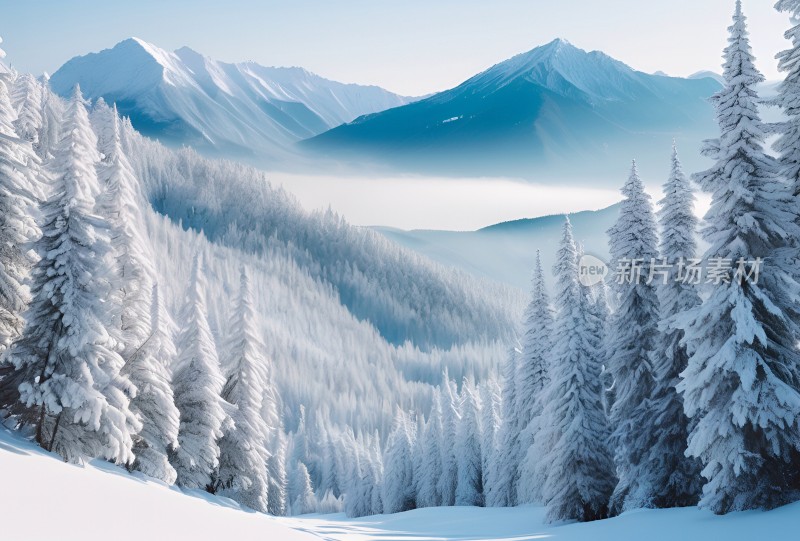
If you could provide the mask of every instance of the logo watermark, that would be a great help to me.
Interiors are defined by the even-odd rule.
[[[622,258],[616,262],[616,268],[612,274],[607,264],[597,257],[590,255],[583,255],[578,262],[579,281],[583,286],[591,287],[600,283],[610,274],[616,284],[659,284],[666,285],[671,282],[694,285],[707,284],[715,285],[746,282],[757,285],[764,262],[761,258],[750,259],[740,258],[736,260],[728,258],[712,257],[705,261],[701,259],[687,259],[681,258],[674,262],[670,262],[665,259]]]
[[[578,264],[579,276],[579,282],[584,286],[591,287],[602,282],[609,272],[609,268],[603,261],[596,257],[591,255],[583,255],[580,259]]]

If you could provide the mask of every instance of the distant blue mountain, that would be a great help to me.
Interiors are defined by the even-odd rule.
[[[564,220],[564,214],[505,222],[474,231],[465,232],[425,230],[405,231],[393,228],[379,227],[374,228],[386,237],[435,261],[464,270],[476,276],[489,279],[528,291],[536,251],[540,249],[548,283],[552,281],[550,271],[555,260]],[[570,215],[576,240],[581,243],[586,253],[608,262],[608,241],[606,232],[618,218],[619,204],[601,210],[578,212]]]
[[[713,111],[707,99],[720,88],[720,83],[711,77],[685,79],[642,73],[600,52],[586,52],[560,39],[496,65],[456,87],[414,103],[364,116],[301,143],[302,147],[316,153],[348,159],[369,159],[405,170],[431,173],[539,177],[552,170],[562,179],[571,175],[582,178],[589,174],[619,177],[632,157],[667,159],[671,139],[677,138],[688,156],[699,141],[714,134]]]

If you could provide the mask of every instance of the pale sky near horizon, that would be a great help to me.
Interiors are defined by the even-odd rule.
[[[107,48],[134,35],[170,51],[185,45],[216,59],[231,62],[252,60],[265,65],[300,66],[330,79],[363,84],[375,84],[401,94],[420,95],[450,88],[496,63],[559,37],[587,50],[601,50],[639,70],[683,76],[705,69],[720,72],[721,56],[733,10],[734,0],[674,0],[665,3],[646,0],[400,0],[229,0],[223,3],[206,0],[139,0],[130,3],[105,0],[0,0],[0,34],[4,39],[7,61],[23,72],[52,72],[73,56]],[[779,78],[774,55],[786,45],[782,34],[789,26],[788,16],[773,11],[774,0],[743,0],[759,65],[769,80]]]

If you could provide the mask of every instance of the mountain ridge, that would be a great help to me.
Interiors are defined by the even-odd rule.
[[[85,96],[93,100],[101,98],[110,103],[116,103],[121,113],[130,117],[135,128],[147,135],[178,146],[188,144],[208,153],[239,156],[285,157],[292,154],[293,143],[369,113],[409,103],[412,98],[397,95],[377,87],[341,83],[318,76],[302,68],[279,68],[262,66],[254,62],[227,63],[217,61],[188,47],[169,52],[138,38],[128,38],[109,49],[73,58],[52,75],[50,81],[55,93],[67,96],[75,84],[80,84]]]
[[[618,176],[618,166],[636,156],[654,157],[653,150],[667,148],[674,137],[689,150],[714,133],[713,110],[707,100],[721,85],[710,78],[687,79],[642,73],[599,51],[587,52],[560,38],[490,67],[453,88],[417,102],[362,117],[300,143],[301,147],[318,154],[346,156],[352,159],[370,159],[405,171],[454,175],[542,177],[547,171],[560,177],[583,176],[593,169],[583,162],[597,161],[604,175]]]

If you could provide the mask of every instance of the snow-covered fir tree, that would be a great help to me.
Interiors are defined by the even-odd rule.
[[[685,456],[688,438],[688,420],[683,410],[683,402],[676,389],[681,373],[687,366],[688,357],[685,346],[681,344],[683,332],[669,327],[669,323],[674,316],[699,305],[700,299],[695,285],[686,282],[681,275],[689,261],[696,258],[696,242],[697,220],[693,211],[694,194],[692,188],[684,174],[676,150],[673,146],[671,173],[664,187],[664,194],[658,214],[661,234],[659,248],[661,256],[668,264],[666,278],[656,282],[661,314],[660,330],[653,362],[654,387],[652,398],[652,420],[654,441],[646,448],[643,462],[649,465],[647,471],[639,473],[648,477],[638,485],[644,490],[632,499],[641,505],[661,508],[695,505],[700,495],[701,480],[699,463],[696,459]]]
[[[461,416],[458,426],[455,445],[458,469],[455,504],[459,506],[484,506],[481,442],[482,441],[480,402],[473,382],[465,380],[462,386],[462,393]]]
[[[439,480],[439,492],[443,506],[451,506],[455,504],[458,475],[458,463],[455,451],[457,428],[460,421],[458,394],[454,383],[449,378],[448,370],[445,370],[441,387],[442,421],[442,436],[441,440],[442,460],[442,470]],[[384,468],[389,467],[384,460]]]
[[[39,136],[43,126],[43,109],[42,104],[43,98],[41,86],[35,78],[27,73],[18,77],[14,85],[12,102],[17,112],[17,118],[14,124],[17,134],[23,139],[29,142],[35,151],[39,146]]]
[[[792,184],[794,196],[800,196],[800,24],[796,24],[800,17],[800,0],[779,0],[775,5],[776,10],[788,13],[792,19],[792,26],[785,34],[786,39],[791,40],[791,47],[777,55],[779,62],[779,69],[786,74],[784,80],[779,84],[777,96],[769,101],[780,108],[787,119],[778,123],[775,128],[779,135],[774,144],[774,148],[779,154],[779,163],[781,176]]]
[[[437,389],[434,394],[433,403],[425,429],[421,438],[422,458],[419,465],[417,507],[434,507],[442,504],[439,482],[442,471],[442,434],[443,430],[442,417],[441,391]]]
[[[18,140],[14,127],[16,116],[11,104],[9,93],[10,76],[0,62],[0,354],[7,348],[11,341],[20,335],[24,323],[22,315],[29,299],[28,292],[23,285],[35,261],[29,253],[28,244],[39,236],[39,231],[32,216],[35,199],[32,186],[38,181],[35,176],[38,168],[30,159],[34,156],[27,142]],[[17,389],[10,389],[10,402]]]
[[[596,357],[597,347],[589,335],[589,311],[586,305],[586,295],[579,284],[577,253],[570,223],[566,220],[554,270],[556,281],[556,312],[553,336],[553,354],[549,372],[550,378],[545,394],[542,428],[534,444],[544,466],[537,469],[549,521],[572,520],[587,521],[607,516],[608,502],[616,482],[612,457],[607,445],[609,431],[600,396],[601,388],[599,379],[600,365]]]
[[[288,510],[288,480],[286,467],[287,451],[288,443],[282,429],[276,431],[267,463],[267,475],[269,484],[268,493],[268,513],[275,516],[283,516],[287,514]]]
[[[618,513],[626,509],[640,507],[644,502],[635,496],[648,491],[648,487],[639,486],[652,466],[644,461],[644,452],[652,442],[654,426],[651,421],[653,413],[651,398],[654,384],[652,356],[661,354],[655,352],[658,337],[659,305],[655,284],[649,280],[651,262],[658,259],[657,228],[650,197],[646,193],[634,162],[630,175],[622,190],[624,196],[617,221],[608,232],[612,268],[617,274],[613,283],[616,309],[611,318],[607,338],[607,364],[614,378],[615,401],[611,409],[612,443],[619,481],[612,499],[611,512]]]
[[[383,478],[382,499],[385,513],[396,513],[410,510],[415,507],[415,502],[412,455],[413,442],[408,418],[402,410],[398,410],[393,427],[388,439],[383,459],[384,474]]]
[[[171,381],[171,370],[176,358],[175,340],[176,326],[166,309],[157,284],[152,287],[149,324],[149,335],[144,342],[130,357],[122,371],[137,388],[137,393],[131,402],[131,409],[142,422],[142,429],[134,438],[134,453],[136,458],[131,468],[173,485],[176,479],[176,471],[169,462],[169,455],[177,449],[180,415],[175,404]]]
[[[289,510],[291,515],[299,515],[317,512],[317,501],[311,483],[311,479],[307,467],[301,461],[295,461],[290,471],[288,489],[290,500]]]
[[[216,482],[216,491],[258,511],[267,512],[269,483],[267,476],[267,461],[270,455],[266,447],[269,429],[262,415],[262,407],[266,383],[264,348],[256,333],[248,275],[242,268],[240,280],[240,289],[229,327],[232,335],[226,349],[230,357],[227,380],[221,394],[223,399],[237,408],[233,416],[233,426],[226,431],[219,444],[220,459]]]
[[[225,381],[221,373],[216,349],[207,319],[205,280],[201,269],[200,256],[196,254],[192,267],[190,282],[180,316],[181,325],[176,343],[178,354],[173,380],[175,402],[180,413],[179,446],[172,458],[172,463],[177,472],[177,484],[185,488],[202,489],[211,489],[213,475],[219,465],[219,440],[223,435],[223,425],[227,424],[228,418],[221,395]]]
[[[115,151],[114,147],[118,145],[122,147],[121,139],[122,130],[119,124],[120,122],[118,113],[116,109],[116,105],[110,107],[101,96],[93,106],[90,116],[90,121],[98,139],[98,149],[104,163],[111,163],[114,158]]]
[[[520,463],[519,450],[519,433],[516,417],[517,412],[516,389],[517,368],[521,350],[521,344],[511,348],[501,368],[502,387],[501,402],[501,424],[498,431],[498,450],[490,476],[494,481],[486,487],[485,505],[492,507],[506,507],[516,505],[519,480]]]
[[[684,408],[690,419],[688,454],[701,460],[706,481],[699,506],[720,513],[756,508],[772,508],[797,498],[797,456],[800,450],[800,409],[797,310],[798,286],[792,275],[796,270],[784,261],[795,251],[789,248],[794,239],[800,238],[795,224],[797,204],[786,184],[779,179],[777,162],[764,152],[765,133],[759,114],[756,86],[765,79],[755,67],[741,2],[737,2],[724,62],[725,87],[713,97],[721,136],[705,149],[716,159],[713,167],[694,176],[703,189],[713,194],[711,207],[706,215],[703,236],[710,245],[705,260],[715,259],[721,268],[730,271],[729,278],[712,284],[709,295],[700,306],[681,315],[676,326],[683,329],[690,358],[678,389],[684,397]],[[759,257],[765,264],[756,280],[755,269]]]
[[[498,436],[501,423],[501,410],[502,404],[500,387],[496,380],[492,378],[485,382],[480,388],[482,441],[481,443],[484,503],[486,505],[487,494],[492,490],[496,490],[497,481],[496,477],[497,469],[495,465],[498,454]]]
[[[152,249],[145,240],[142,228],[143,221],[141,209],[145,199],[138,194],[138,183],[120,144],[120,132],[116,110],[109,109],[107,122],[108,140],[105,146],[103,161],[97,172],[104,190],[98,199],[98,209],[110,225],[115,273],[110,300],[114,307],[114,327],[117,339],[121,346],[120,352],[126,361],[142,346],[149,335],[148,319],[154,276]]]
[[[551,342],[553,321],[552,310],[544,279],[544,274],[539,251],[537,251],[532,282],[531,300],[526,312],[522,354],[519,359],[516,393],[517,403],[516,419],[519,435],[519,453],[518,457],[520,471],[517,501],[521,503],[533,503],[541,500],[541,485],[534,482],[537,457],[531,450],[541,423],[542,394],[548,383],[548,367],[552,346]]]
[[[106,264],[111,248],[107,225],[94,211],[96,197],[101,189],[94,169],[98,160],[96,143],[80,91],[77,86],[68,107],[64,137],[58,146],[52,167],[56,179],[53,192],[43,207],[42,236],[36,247],[41,258],[33,271],[33,299],[26,315],[26,325],[22,336],[14,345],[9,358],[20,373],[20,400],[29,408],[35,409],[36,441],[74,463],[92,457],[103,457],[118,463],[130,463],[133,459],[133,436],[142,427],[129,408],[130,398],[137,390],[120,371],[124,364],[109,333],[109,308],[106,302],[111,271]]]
[[[62,100],[52,92],[49,86],[49,79],[46,75],[40,79],[41,101],[41,128],[38,135],[38,143],[35,150],[41,160],[46,161],[50,159],[54,153],[61,136],[61,119],[64,114]]]

